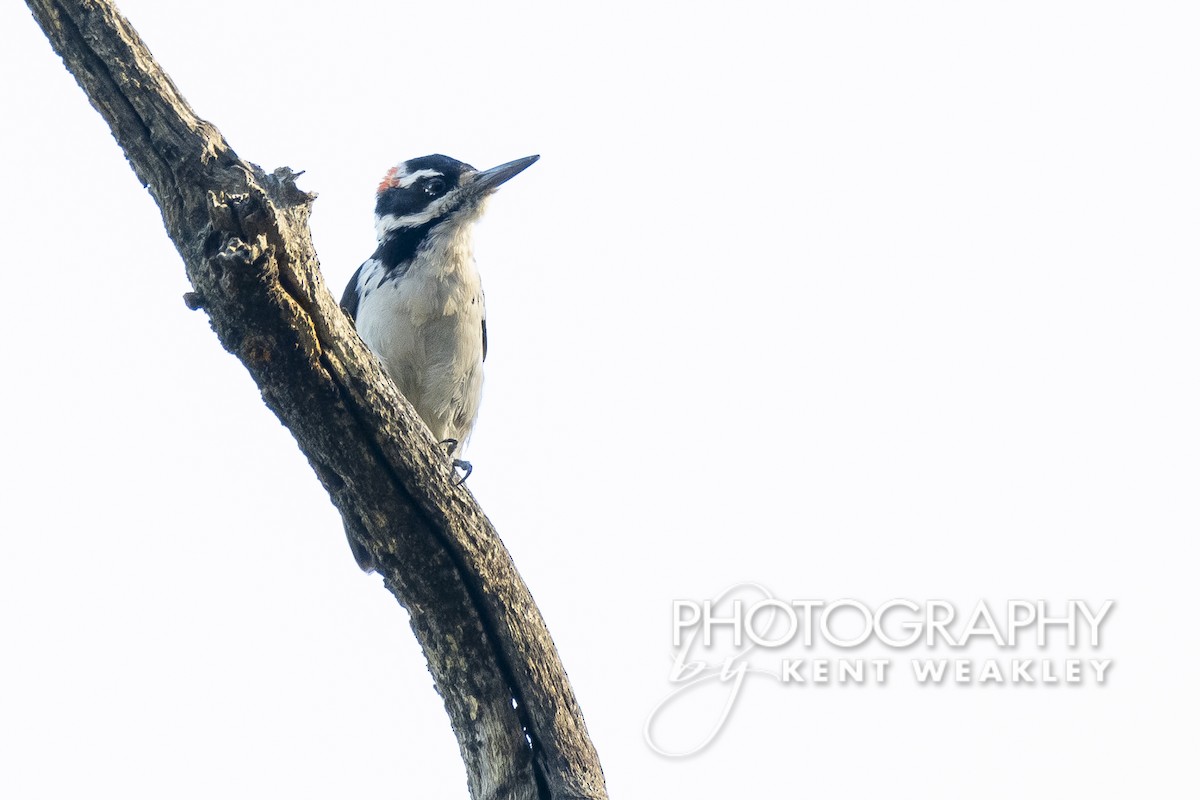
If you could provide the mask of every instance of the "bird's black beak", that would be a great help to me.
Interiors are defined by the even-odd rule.
[[[536,162],[541,156],[534,155],[515,160],[477,173],[471,184],[471,189],[482,195],[489,193]]]

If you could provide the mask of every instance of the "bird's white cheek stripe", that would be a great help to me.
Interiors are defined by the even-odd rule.
[[[417,227],[430,221],[437,215],[436,211],[427,209],[426,211],[408,215],[399,216],[390,214],[376,217],[376,229],[377,237],[381,239],[388,233],[397,229]]]
[[[413,214],[403,215],[376,215],[376,227],[377,238],[381,239],[389,232],[400,229],[417,227],[425,224],[444,213],[444,209],[456,200],[458,193],[457,190],[445,196],[422,211]]]

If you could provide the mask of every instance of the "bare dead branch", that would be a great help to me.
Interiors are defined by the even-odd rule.
[[[388,588],[407,610],[457,736],[473,798],[607,798],[602,771],[579,709],[541,615],[492,526],[469,493],[454,485],[446,456],[358,338],[323,282],[307,225],[314,196],[299,190],[287,168],[269,174],[238,156],[215,127],[197,117],[133,29],[109,0],[26,0],[51,43],[108,124],[135,172],[156,200],[194,288],[185,298],[190,307],[204,309],[223,346],[242,361],[260,388],[264,401],[291,431],[357,541],[372,556]]]

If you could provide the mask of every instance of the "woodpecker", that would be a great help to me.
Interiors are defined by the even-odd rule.
[[[355,322],[357,331],[439,442],[446,444],[452,457],[462,453],[474,425],[481,400],[483,363],[488,350],[483,290],[472,252],[471,229],[483,213],[486,200],[499,186],[539,160],[537,154],[482,171],[443,155],[430,155],[401,162],[387,171],[377,190],[374,225],[379,243],[373,255],[358,268],[347,285],[341,304]],[[456,458],[453,464],[470,474],[470,464]]]

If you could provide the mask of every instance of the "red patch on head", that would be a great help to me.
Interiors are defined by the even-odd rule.
[[[393,167],[388,170],[378,187],[377,193],[381,193],[388,189],[396,187],[399,183],[396,176],[400,167]]]

